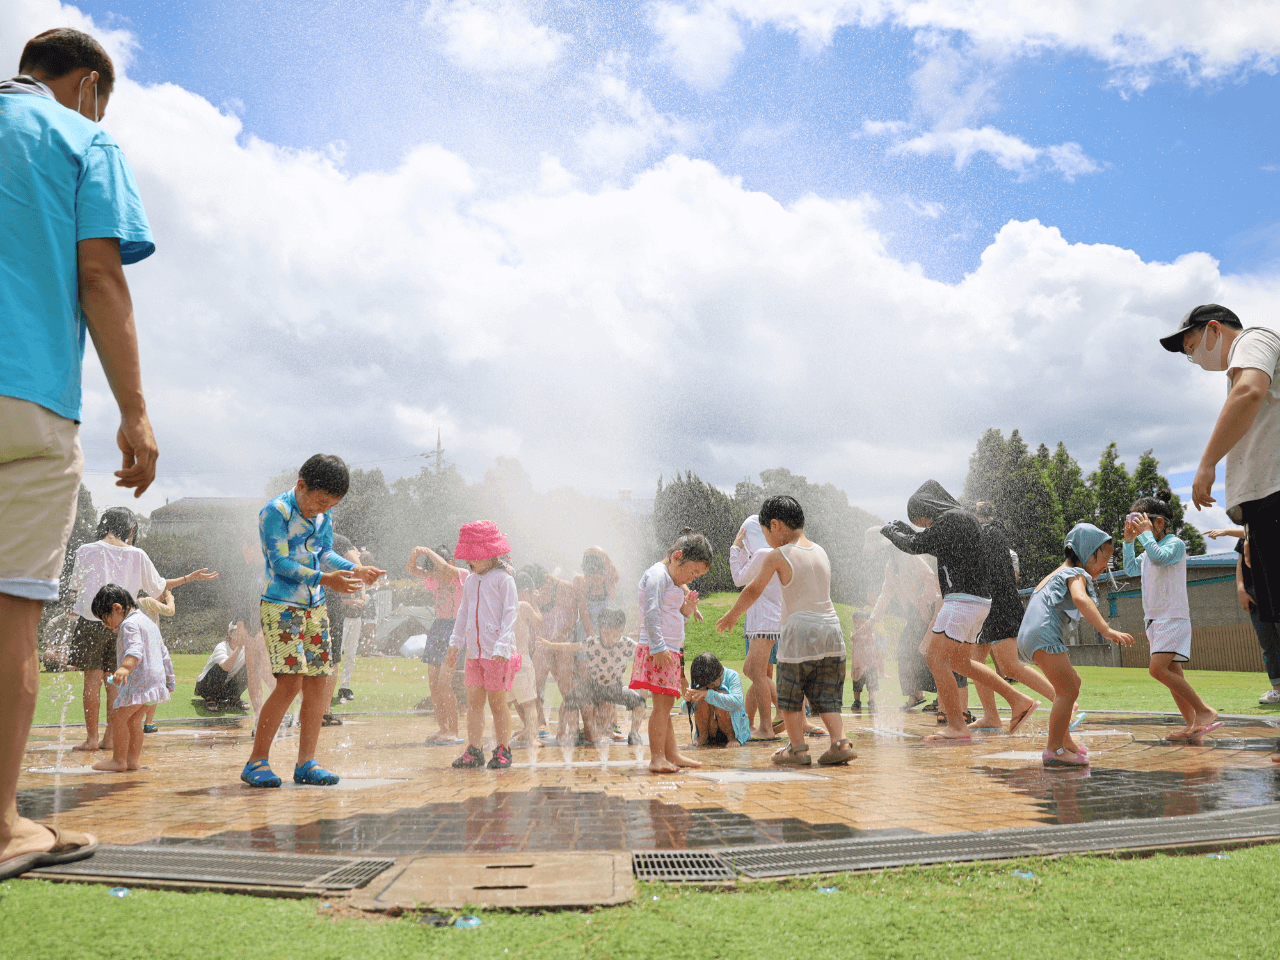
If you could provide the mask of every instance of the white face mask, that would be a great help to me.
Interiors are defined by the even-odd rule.
[[[1190,361],[1213,373],[1227,370],[1227,363],[1224,355],[1225,339],[1219,330],[1206,326],[1202,334],[1199,342],[1190,355]],[[1209,340],[1211,331],[1216,338],[1213,348],[1209,347]]]
[[[94,123],[100,122],[100,115],[98,107],[98,85],[95,81],[93,85],[94,117]],[[84,84],[90,80],[90,76],[86,75],[82,80],[79,86],[76,112],[80,113],[83,97],[83,90]]]

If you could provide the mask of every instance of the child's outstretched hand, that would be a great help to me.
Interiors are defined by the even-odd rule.
[[[335,570],[322,574],[320,581],[321,585],[341,594],[348,594],[357,592],[362,587],[362,580],[352,572],[344,570]]]
[[[695,590],[689,590],[681,606],[681,612],[687,618],[693,616],[697,611],[697,602],[699,598],[699,593]]]
[[[378,579],[386,574],[385,570],[370,566],[364,566],[357,566],[352,573],[367,585],[373,585]]]
[[[1108,629],[1104,635],[1111,642],[1127,646],[1131,646],[1134,642],[1134,638],[1129,634],[1117,631],[1113,629]]]
[[[716,621],[715,628],[717,632],[722,634],[733,629],[737,621],[737,617],[729,613],[727,613]]]

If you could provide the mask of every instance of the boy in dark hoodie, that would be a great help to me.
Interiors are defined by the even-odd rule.
[[[970,658],[991,604],[981,527],[976,517],[962,507],[939,483],[929,480],[908,500],[907,513],[913,524],[924,529],[917,532],[901,520],[886,525],[880,532],[899,549],[908,554],[930,554],[936,558],[943,603],[932,627],[927,663],[937,684],[940,704],[948,723],[941,733],[929,740],[968,739],[971,735],[964,719],[964,707],[952,671],[989,686],[1012,707],[1010,733],[1016,732],[1039,706],[1039,702],[1013,689],[995,670]]]

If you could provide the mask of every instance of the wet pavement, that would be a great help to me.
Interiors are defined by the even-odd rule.
[[[1199,744],[1176,744],[1162,738],[1177,725],[1168,717],[1091,713],[1077,734],[1092,752],[1090,769],[1044,770],[1039,759],[1048,712],[1042,711],[1020,735],[980,734],[968,743],[932,745],[922,739],[936,730],[931,714],[846,717],[861,756],[848,767],[810,768],[807,776],[780,778],[768,758],[777,743],[692,752],[705,767],[660,777],[647,774],[647,747],[517,749],[512,769],[461,771],[449,767],[461,748],[422,745],[436,725],[426,716],[361,717],[321,733],[319,760],[344,778],[337,788],[298,787],[289,782],[297,736],[277,739],[273,765],[287,782],[280,790],[253,790],[237,780],[250,748],[251,718],[168,724],[147,739],[142,771],[133,773],[23,772],[17,797],[21,813],[96,834],[104,844],[166,843],[281,852],[391,855],[585,850],[694,849],[860,837],[890,830],[929,833],[1175,816],[1243,808],[1280,801],[1280,765],[1270,762],[1280,723],[1264,717],[1230,721]],[[46,771],[55,764],[57,730],[33,730],[26,767]],[[64,768],[85,763],[84,754],[66,754]],[[77,728],[67,728],[67,743],[77,742]]]

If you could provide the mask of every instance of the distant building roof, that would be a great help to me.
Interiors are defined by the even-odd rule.
[[[153,522],[178,520],[187,521],[205,518],[210,519],[223,519],[230,513],[243,514],[247,509],[257,513],[264,503],[259,499],[250,498],[216,497],[184,497],[151,511],[150,517]]]

